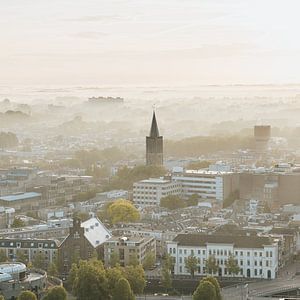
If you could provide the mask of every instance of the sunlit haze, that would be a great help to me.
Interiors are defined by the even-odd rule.
[[[142,85],[239,84],[300,83],[300,41],[299,36],[300,20],[299,16],[300,4],[298,0],[173,0],[108,0],[50,0],[2,0],[0,4],[0,85],[18,85]]]

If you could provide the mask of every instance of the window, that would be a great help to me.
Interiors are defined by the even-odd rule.
[[[179,249],[179,254],[182,254],[182,249]]]
[[[249,257],[250,256],[250,252],[247,252],[247,256]]]
[[[182,263],[182,257],[179,257],[179,263]]]
[[[240,256],[243,256],[243,251],[240,251]]]
[[[256,257],[257,256],[257,252],[254,252],[254,256]]]
[[[270,252],[266,251],[266,257],[269,257],[269,253]]]
[[[184,250],[184,254],[187,254],[187,250],[185,248]]]
[[[247,265],[250,266],[250,260],[247,260]]]
[[[270,257],[272,257],[272,253],[274,252],[270,251]]]
[[[257,269],[254,269],[254,275],[257,276]]]

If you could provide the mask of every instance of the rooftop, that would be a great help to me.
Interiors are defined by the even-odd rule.
[[[208,244],[232,244],[236,247],[241,248],[262,248],[266,245],[273,245],[272,240],[266,237],[241,236],[227,235],[213,235],[191,234],[179,234],[173,241],[178,243],[178,245],[183,246],[205,246]]]
[[[11,195],[5,196],[0,197],[0,200],[7,201],[13,201],[24,200],[36,197],[40,197],[41,195],[40,193],[32,192],[27,192],[29,193],[24,193]]]
[[[112,237],[111,233],[109,231],[99,219],[94,217],[86,221],[81,223],[81,227],[85,228],[84,233],[85,236],[93,247],[96,247],[102,244],[110,238]]]

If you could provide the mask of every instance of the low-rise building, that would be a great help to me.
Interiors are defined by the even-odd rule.
[[[23,212],[32,210],[36,210],[39,208],[43,207],[44,205],[41,201],[41,195],[40,193],[32,192],[28,192],[24,193],[21,193],[10,195],[0,197],[0,205],[13,208],[17,211],[21,211]]]
[[[33,262],[38,254],[42,254],[45,263],[44,268],[46,269],[49,263],[55,262],[57,258],[58,252],[59,243],[57,240],[47,239],[12,239],[6,238],[8,239],[0,239],[0,248],[4,253],[9,260],[13,260],[22,261],[27,263],[29,262]]]
[[[135,236],[125,237],[119,236],[117,237],[113,237],[108,240],[104,243],[104,257],[105,265],[109,266],[111,258],[112,253],[116,253],[119,259],[121,266],[129,265],[132,260],[136,258],[141,265],[143,263],[147,253],[153,253],[156,257],[156,241],[154,237],[141,237]]]
[[[216,276],[229,277],[234,276],[229,272],[227,264],[229,257],[233,256],[240,270],[237,276],[251,278],[275,279],[278,271],[278,244],[272,239],[267,237],[249,236],[217,235],[187,234],[179,234],[173,241],[167,243],[168,252],[174,259],[174,275],[189,275],[189,272],[185,266],[185,262],[189,256],[195,256],[197,259],[197,269],[194,275],[203,276],[208,274],[207,265],[207,260],[211,257],[215,257],[218,267],[218,271],[212,275]]]
[[[187,170],[182,173],[174,173],[171,179],[182,184],[182,192],[185,198],[187,198],[196,193],[201,199],[215,200],[221,202],[227,198],[231,193],[238,189],[238,175],[231,172],[212,171],[202,170]]]
[[[26,266],[22,263],[0,263],[0,294],[4,296],[4,298],[8,300],[17,299],[20,293],[25,290],[29,290],[35,293],[39,297],[45,290],[47,286],[47,272],[40,270],[27,270]]]
[[[144,180],[134,183],[133,188],[133,201],[136,205],[140,207],[151,206],[159,206],[161,198],[165,197],[169,195],[182,195],[182,187],[180,182],[168,180],[161,178],[149,178],[151,179]]]

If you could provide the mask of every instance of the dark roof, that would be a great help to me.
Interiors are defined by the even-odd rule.
[[[263,248],[264,245],[271,245],[272,243],[268,237],[246,236],[221,235],[213,235],[191,234],[180,234],[172,241],[178,242],[178,245],[185,246],[206,246],[207,243],[230,244],[234,244],[235,247],[244,248]]]
[[[159,137],[159,132],[157,123],[156,118],[155,111],[153,111],[152,123],[151,126],[150,133],[150,137]]]
[[[271,234],[275,234],[290,235],[295,235],[295,230],[290,228],[286,228],[274,227],[270,232]]]
[[[39,248],[40,245],[41,247],[42,248],[53,249],[57,249],[58,247],[59,242],[56,240],[50,239],[48,240],[42,239],[0,239],[0,248],[18,248],[18,247],[23,248]],[[17,243],[19,246],[17,247]]]

